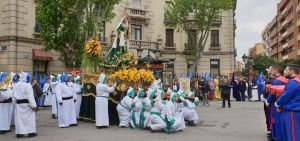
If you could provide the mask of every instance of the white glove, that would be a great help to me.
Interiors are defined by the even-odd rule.
[[[197,96],[194,100],[195,102],[199,102],[199,98]]]
[[[265,106],[269,106],[269,102],[268,104],[267,100],[266,100],[263,102],[267,105]]]
[[[262,94],[261,96],[261,100],[262,102],[266,101],[266,100]]]

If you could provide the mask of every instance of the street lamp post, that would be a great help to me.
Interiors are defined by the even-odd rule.
[[[248,78],[248,82],[250,78],[250,70],[249,57],[245,54],[243,54],[242,58],[244,63],[246,64],[246,68],[248,69],[247,71],[248,77],[247,75]]]
[[[135,49],[137,50],[137,54],[139,58],[139,60],[140,60],[142,56],[143,50],[141,47],[141,44],[139,44],[139,48]]]

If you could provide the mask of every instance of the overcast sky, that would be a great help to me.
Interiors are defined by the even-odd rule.
[[[263,41],[262,40],[261,34],[266,25],[271,21],[276,14],[277,4],[280,0],[237,0],[236,19],[237,24],[236,37],[237,59],[241,61],[241,56],[244,54],[248,54],[248,50],[249,48],[254,46],[255,43]]]

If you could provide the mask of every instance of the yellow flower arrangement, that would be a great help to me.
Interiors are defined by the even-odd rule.
[[[97,56],[101,55],[102,49],[101,42],[96,40],[93,38],[89,39],[89,40],[85,46],[85,51],[87,55],[92,56]]]
[[[152,83],[155,79],[154,75],[153,75],[152,71],[143,69],[141,69],[139,70],[140,76],[142,81],[148,83]]]
[[[131,82],[136,82],[140,81],[141,78],[139,73],[137,69],[135,68],[130,68],[132,69],[120,70],[110,75],[110,78],[114,79],[118,79],[122,81]]]

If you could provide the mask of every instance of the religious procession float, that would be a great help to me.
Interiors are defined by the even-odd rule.
[[[146,64],[144,68],[137,69],[138,60],[136,54],[129,52],[128,39],[128,21],[125,16],[121,21],[117,28],[117,36],[110,50],[105,58],[101,58],[102,52],[101,42],[97,40],[99,37],[91,37],[87,42],[85,46],[85,52],[83,60],[83,69],[82,78],[84,93],[83,91],[82,100],[80,114],[80,119],[86,121],[95,121],[95,106],[96,86],[99,80],[99,76],[102,72],[108,77],[106,83],[111,87],[115,82],[117,85],[116,89],[109,97],[109,105],[110,121],[109,119],[111,125],[116,125],[119,123],[116,108],[120,101],[125,95],[129,87],[132,87],[136,89],[141,88],[146,89],[151,86],[155,79],[153,73],[150,69],[150,66]]]

